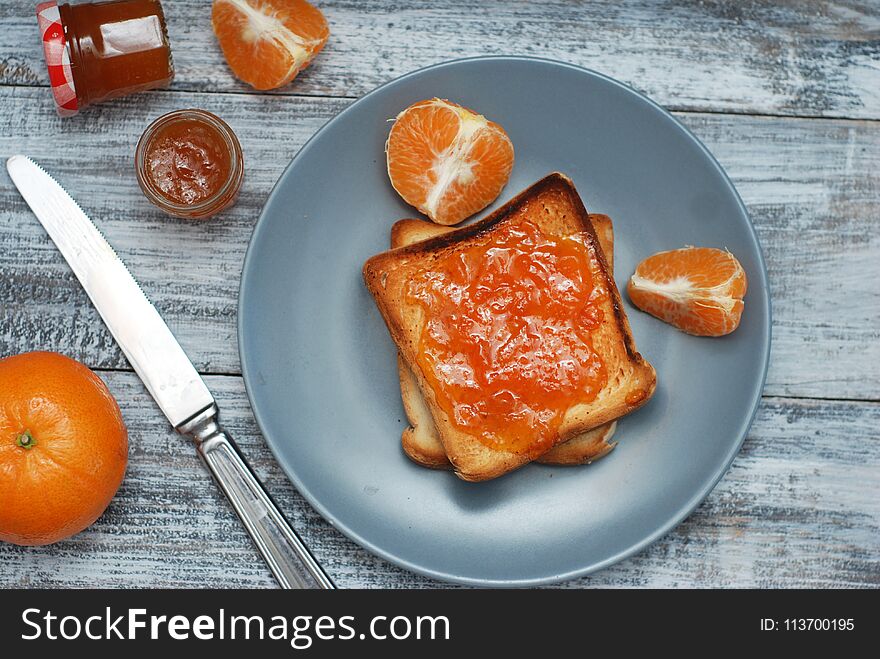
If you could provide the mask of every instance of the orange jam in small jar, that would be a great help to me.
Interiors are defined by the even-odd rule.
[[[163,11],[159,0],[112,0],[103,2],[71,3],[46,2],[39,4],[36,9],[51,86],[59,114],[69,116],[88,106],[110,99],[146,90],[167,87],[174,75],[171,53]]]
[[[244,175],[243,155],[239,141],[230,127],[217,116],[203,110],[189,109],[172,112],[161,117],[148,126],[138,143],[135,157],[138,182],[146,197],[166,213],[178,217],[192,219],[205,219],[232,205],[237,197]]]

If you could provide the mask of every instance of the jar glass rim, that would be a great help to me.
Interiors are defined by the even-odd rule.
[[[171,212],[186,215],[197,215],[202,211],[211,210],[217,200],[225,198],[232,189],[239,186],[243,177],[243,156],[239,140],[228,124],[217,116],[205,110],[191,108],[173,111],[160,116],[145,129],[137,144],[135,158],[137,178],[141,188],[150,200]],[[223,139],[232,155],[229,175],[223,185],[212,195],[194,204],[182,204],[172,201],[158,190],[146,175],[146,151],[153,137],[161,128],[182,120],[195,120],[207,124],[217,131]]]

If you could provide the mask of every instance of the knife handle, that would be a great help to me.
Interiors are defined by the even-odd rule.
[[[285,518],[246,462],[233,440],[217,422],[217,406],[213,405],[179,427],[178,431],[194,440],[201,458],[232,505],[271,571],[282,588],[313,588],[334,589],[335,585]]]

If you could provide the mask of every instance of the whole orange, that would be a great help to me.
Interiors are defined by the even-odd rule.
[[[0,540],[21,545],[42,545],[56,542],[79,532],[93,523],[104,511],[121,484],[127,463],[128,442],[126,429],[118,405],[102,380],[83,364],[57,353],[33,352],[0,359]]]

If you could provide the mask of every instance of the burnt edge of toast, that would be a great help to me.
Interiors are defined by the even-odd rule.
[[[472,224],[458,228],[448,233],[384,252],[369,258],[363,266],[363,278],[370,289],[371,267],[391,253],[402,255],[429,252],[437,252],[445,248],[454,247],[456,243],[491,232],[495,227],[506,219],[527,200],[544,192],[555,189],[564,191],[571,199],[578,215],[577,221],[582,231],[589,235],[594,247],[594,253],[600,263],[600,269],[611,296],[611,301],[616,323],[621,331],[627,356],[632,360],[640,363],[645,361],[636,349],[629,324],[623,311],[620,294],[609,268],[597,236],[589,219],[589,214],[574,184],[569,177],[559,172],[552,172],[524,190],[486,217]]]
[[[436,251],[443,248],[453,246],[458,242],[490,232],[494,227],[508,217],[529,198],[561,184],[563,188],[577,195],[575,188],[568,178],[559,172],[553,172],[527,188],[484,218],[472,224],[458,227],[448,233],[427,239],[414,244],[390,250],[397,254],[416,253],[426,251]],[[588,214],[581,201],[578,209],[587,219],[585,224],[584,217],[578,217],[579,222],[589,230],[593,238],[596,238],[588,219]],[[389,253],[384,252],[371,258],[366,262],[365,267],[375,259]]]
[[[606,282],[606,286],[612,297],[612,306],[617,324],[622,332],[627,356],[632,360],[639,362],[645,361],[636,349],[630,326],[622,308],[622,300],[611,270],[608,264],[603,250],[599,248],[593,250],[600,263],[602,273]],[[583,203],[582,199],[572,181],[566,176],[559,173],[553,173],[541,181],[545,181],[555,176],[565,184],[566,189],[570,192],[579,215],[578,220],[584,230],[590,234],[594,247],[599,247],[599,241],[592,224],[589,219],[589,213]]]

